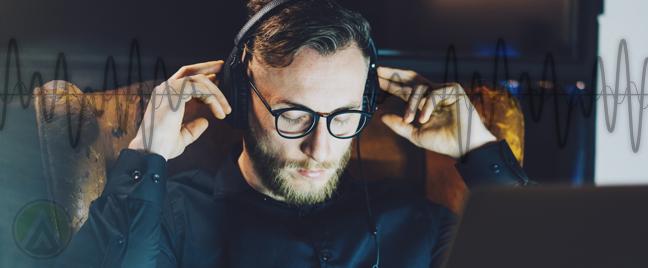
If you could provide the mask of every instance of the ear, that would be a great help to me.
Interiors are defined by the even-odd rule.
[[[249,53],[247,53],[247,50],[244,50],[243,55],[243,62],[246,67],[246,72],[247,76],[250,80],[254,81],[254,70],[258,68],[260,64],[257,59],[253,54]]]
[[[250,53],[249,52],[247,44],[246,44],[243,50],[242,55],[242,63],[249,68],[247,72],[249,78],[250,76],[251,75],[250,68],[255,68],[260,65],[259,64],[254,54]]]

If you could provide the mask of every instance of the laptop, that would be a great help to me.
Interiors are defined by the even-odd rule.
[[[444,267],[450,268],[461,267],[496,267],[500,268],[513,267],[517,268],[524,267],[585,267],[589,268],[604,267],[648,267],[648,187],[644,186],[627,187],[549,188],[489,190],[478,191],[472,194],[468,201],[457,229]]]

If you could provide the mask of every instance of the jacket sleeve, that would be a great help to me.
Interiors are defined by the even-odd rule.
[[[511,150],[505,139],[498,142],[470,152],[467,154],[465,159],[461,159],[454,165],[466,184],[469,190],[491,187],[512,186],[537,186],[537,183],[529,180],[526,174]]]
[[[108,177],[107,182],[101,196],[91,203],[88,218],[57,260],[54,267],[175,267],[175,258],[170,254],[169,228],[161,222],[165,203],[167,172],[167,163],[162,156],[155,154],[145,154],[136,150],[124,149],[120,154],[112,171]]]

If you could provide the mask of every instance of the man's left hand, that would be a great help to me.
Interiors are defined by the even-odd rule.
[[[491,142],[497,141],[495,137],[488,131],[465,91],[459,84],[435,84],[413,71],[395,69],[384,67],[379,67],[378,72],[380,87],[384,90],[407,101],[405,113],[403,117],[391,114],[382,115],[382,121],[398,134],[409,140],[416,145],[422,148],[451,156],[456,159],[470,151]],[[412,125],[418,109],[420,126]]]

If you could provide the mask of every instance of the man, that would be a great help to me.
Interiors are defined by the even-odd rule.
[[[401,184],[392,182],[371,183],[368,187],[370,210],[373,215],[369,221],[364,187],[343,171],[349,157],[352,137],[361,131],[367,118],[360,115],[368,69],[369,24],[359,15],[349,11],[328,0],[301,0],[287,3],[258,26],[247,45],[244,57],[250,86],[249,125],[240,144],[233,147],[214,178],[198,170],[186,172],[172,178],[166,178],[166,160],[176,157],[208,127],[204,118],[182,125],[184,103],[192,97],[186,94],[160,95],[193,84],[193,97],[201,98],[220,120],[233,110],[214,81],[223,66],[222,60],[183,67],[167,81],[156,87],[137,136],[121,154],[101,196],[91,204],[89,218],[57,262],[60,267],[363,267],[436,267],[442,262],[455,220],[452,212],[417,195]],[[505,142],[498,143],[479,120],[468,121],[469,112],[478,117],[458,84],[432,90],[428,81],[412,72],[380,68],[380,86],[386,89],[393,72],[399,73],[406,86],[402,97],[408,101],[408,111],[404,117],[389,115],[382,118],[385,124],[420,147],[460,158],[465,152],[470,152],[473,160],[457,168],[468,183],[479,172],[495,164],[502,166],[500,173],[478,174],[484,179],[514,185],[528,182],[518,163],[510,164],[505,160],[513,155]],[[466,130],[459,135],[456,127],[467,129],[470,121],[470,147],[460,151],[459,138],[466,140]],[[257,13],[268,1],[253,1],[248,5],[252,14]],[[411,125],[418,108],[421,127]],[[375,242],[372,225],[377,224],[378,236]]]

